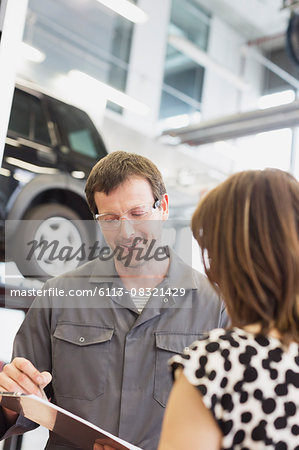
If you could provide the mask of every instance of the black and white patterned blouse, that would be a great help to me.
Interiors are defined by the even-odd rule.
[[[278,339],[250,333],[238,328],[233,328],[227,331],[219,329],[212,330],[204,340],[194,342],[185,352],[183,356],[178,355],[173,357],[169,362],[174,372],[177,367],[183,367],[183,371],[189,382],[200,390],[206,407],[211,410],[223,434],[222,449],[258,450],[271,449],[280,450],[299,449],[299,345],[293,342],[286,350]]]

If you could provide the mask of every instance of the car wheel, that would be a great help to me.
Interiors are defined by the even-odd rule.
[[[50,203],[37,206],[28,211],[21,222],[17,235],[16,244],[16,250],[14,253],[14,258],[20,272],[26,277],[42,279],[46,279],[74,269],[87,260],[87,250],[94,240],[95,234],[95,227],[92,221],[82,220],[79,215],[70,208],[66,206],[54,203]]]

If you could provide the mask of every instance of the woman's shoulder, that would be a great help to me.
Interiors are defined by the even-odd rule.
[[[194,342],[188,347],[187,351],[191,350],[194,352],[215,353],[221,351],[226,348],[230,348],[235,349],[249,345],[258,345],[259,340],[255,340],[253,336],[249,333],[242,329],[234,327],[235,328],[226,329],[220,328],[214,329],[204,335],[203,338]]]
[[[254,372],[249,366],[253,366],[260,367],[260,370],[270,370],[270,366],[279,365],[279,370],[283,372],[287,368],[299,367],[299,359],[298,344],[291,345],[289,350],[286,350],[279,339],[265,336],[261,334],[255,334],[240,328],[235,327],[225,330],[220,328],[212,330],[201,340],[197,340],[184,350],[183,354],[174,356],[169,362],[173,372],[179,367],[183,368],[186,375],[195,382],[200,378],[208,377],[211,380],[216,370],[226,373],[233,371],[236,376],[239,376],[241,372],[245,371],[246,378],[249,371]]]
[[[226,330],[222,328],[218,328],[212,330],[201,339],[195,341],[187,347],[185,348],[183,353],[176,355],[169,360],[169,364],[174,372],[179,367],[190,373],[200,369],[198,373],[204,375],[210,365],[212,367],[215,365],[219,367],[219,362],[224,361],[226,370],[230,366],[228,359],[231,349],[233,350],[240,347],[239,341],[243,338],[238,335],[234,329]]]
[[[261,333],[254,333],[238,327],[231,327],[233,328],[226,329],[220,328],[214,329],[205,334],[203,338],[194,342],[189,346],[189,350],[198,351],[206,350],[210,354],[225,348],[238,349],[250,349],[252,346],[262,352],[263,348],[266,351],[277,348],[282,352],[287,351],[279,339],[271,336],[266,336]],[[292,351],[298,352],[299,345],[295,343],[291,344]]]

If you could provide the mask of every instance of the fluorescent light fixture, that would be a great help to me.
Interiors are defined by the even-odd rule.
[[[44,53],[32,46],[24,42],[22,42],[21,45],[21,50],[23,57],[27,59],[32,62],[39,63],[43,62],[44,61],[46,57]]]
[[[94,98],[96,94],[128,110],[137,114],[143,115],[147,115],[150,111],[149,107],[143,103],[112,87],[88,75],[83,72],[76,70],[71,70],[68,74],[69,83],[71,88],[76,92],[80,91],[84,92],[85,91]]]
[[[228,69],[219,63],[214,60],[205,52],[193,43],[184,37],[176,35],[169,35],[168,40],[169,44],[188,57],[198,64],[206,68],[214,70],[218,75],[225,79],[232,84],[238,89],[242,91],[248,90],[250,86],[244,80],[233,73]]]
[[[168,117],[159,121],[158,128],[160,132],[164,131],[166,129],[174,129],[186,127],[190,125],[195,123],[199,123],[201,119],[201,114],[198,110],[193,113],[189,114],[182,114]]]
[[[167,118],[163,120],[163,125],[164,129],[169,128],[181,128],[190,125],[190,118],[188,114],[182,114],[180,115],[172,116]]]
[[[97,1],[130,21],[134,23],[145,23],[148,19],[148,15],[140,8],[131,2],[127,0],[97,0]]]
[[[294,91],[290,89],[291,90],[286,90],[267,95],[265,95],[259,98],[258,102],[258,106],[260,109],[264,109],[290,103],[294,101],[295,99],[295,93]]]

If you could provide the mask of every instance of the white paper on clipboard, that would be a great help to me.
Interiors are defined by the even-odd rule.
[[[94,443],[97,443],[109,445],[117,450],[143,450],[121,439],[66,410],[34,395],[30,395],[18,393],[14,393],[0,392],[0,404],[5,407],[12,410],[41,425],[79,447],[85,450],[92,450]]]

